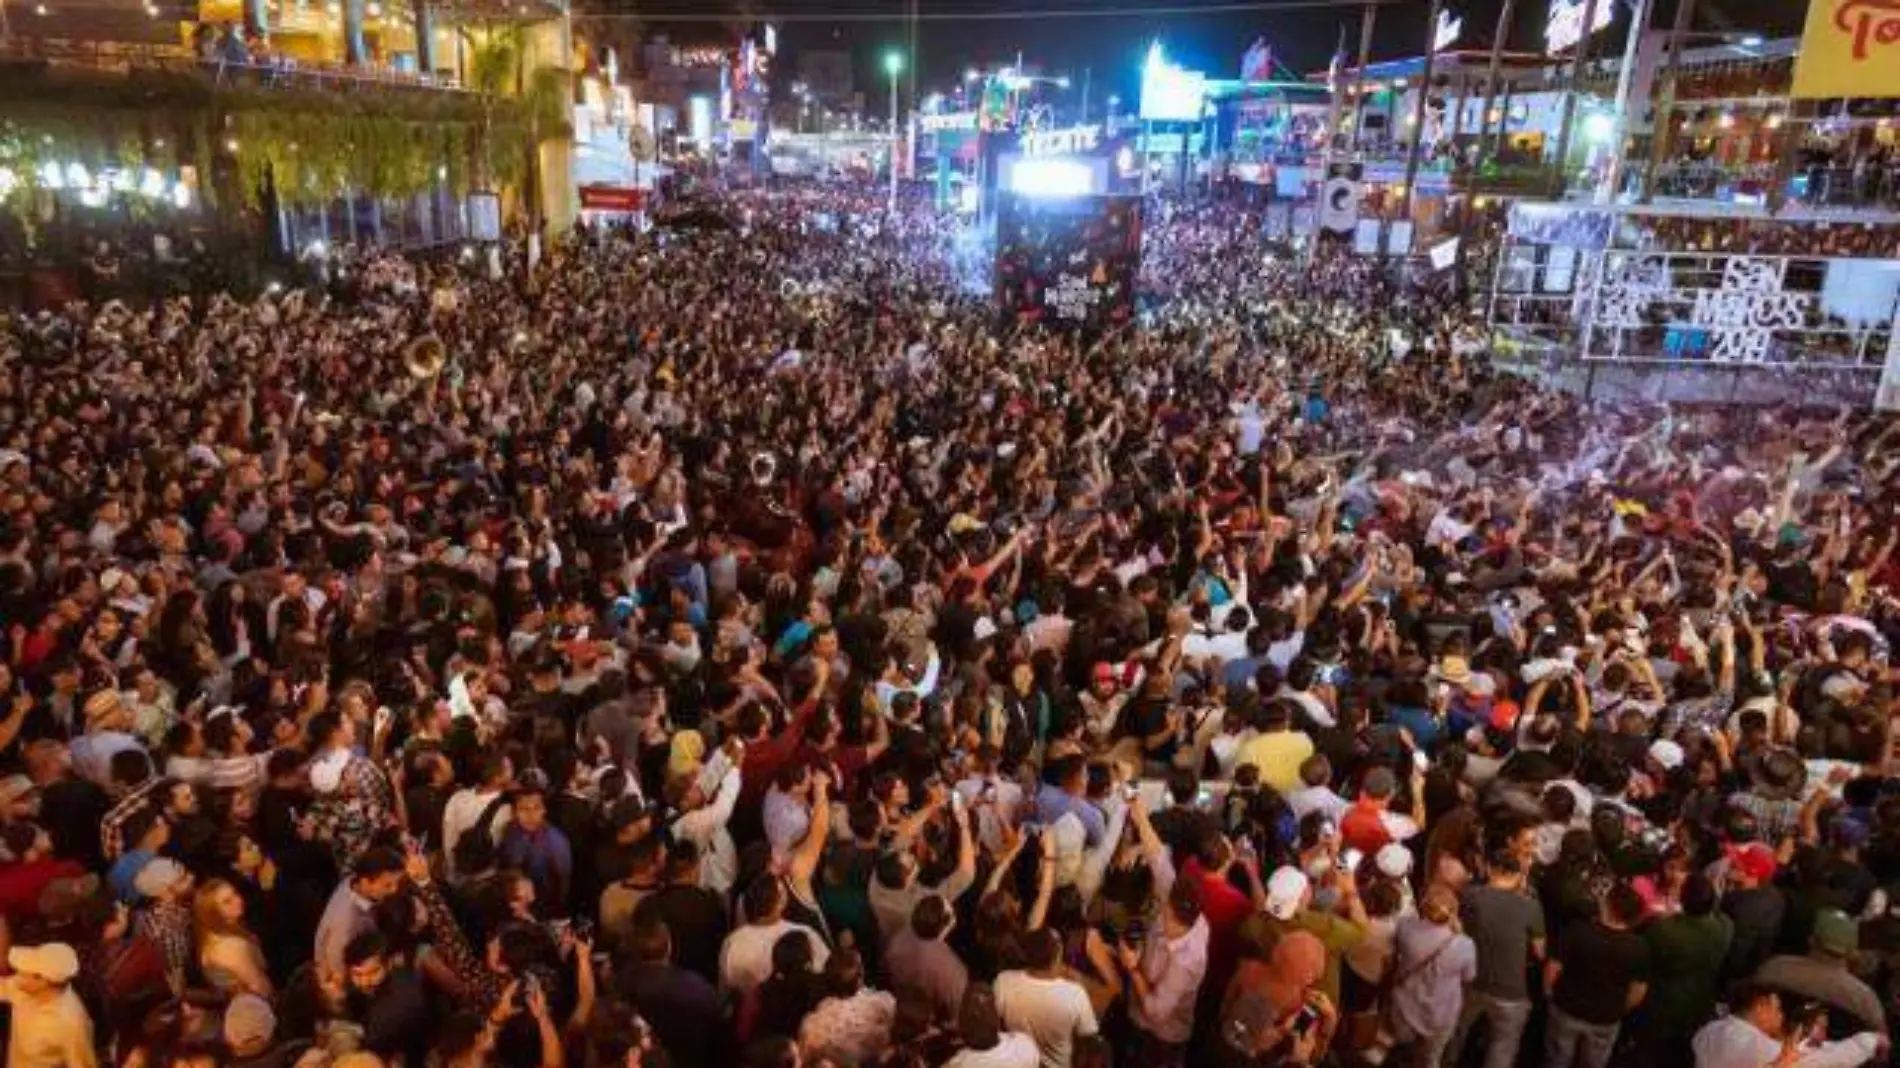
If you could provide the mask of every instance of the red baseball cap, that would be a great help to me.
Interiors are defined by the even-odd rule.
[[[1766,882],[1773,879],[1778,867],[1777,854],[1763,843],[1747,843],[1739,846],[1727,846],[1726,851],[1730,864],[1736,871],[1757,882]]]

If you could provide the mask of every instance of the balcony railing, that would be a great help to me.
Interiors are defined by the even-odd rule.
[[[150,71],[207,78],[213,85],[336,91],[370,87],[456,92],[466,92],[455,78],[400,70],[385,66],[315,62],[284,56],[261,56],[239,62],[216,58],[201,58],[182,46],[124,42],[16,37],[0,42],[0,61],[42,62],[55,67],[125,73]]]
[[[1861,165],[1797,168],[1789,181],[1787,201],[1815,208],[1900,211],[1900,162],[1889,164],[1866,163]],[[1693,164],[1667,167],[1658,172],[1655,193],[1659,197],[1695,200],[1737,201],[1763,197],[1773,184],[1774,168],[1765,164],[1735,167]]]

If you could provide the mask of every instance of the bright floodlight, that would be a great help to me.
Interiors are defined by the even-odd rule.
[[[966,82],[974,82],[980,79],[981,73],[972,67],[964,72],[964,78]]]
[[[900,53],[894,51],[885,53],[884,62],[884,68],[886,73],[894,77],[903,70],[903,58]]]
[[[1139,111],[1141,119],[1160,121],[1194,121],[1202,118],[1206,94],[1205,76],[1201,72],[1184,70],[1167,60],[1159,41],[1152,43],[1144,63]]]
[[[1599,144],[1606,143],[1611,140],[1615,132],[1615,122],[1614,117],[1606,113],[1599,112],[1591,115],[1585,120],[1585,134],[1588,139]]]
[[[1070,87],[1070,80],[1065,76],[1056,79],[1056,83],[1059,88],[1066,89]]]
[[[1093,191],[1093,172],[1087,164],[1073,160],[1054,158],[1019,161],[1014,168],[1011,177],[1011,191],[1027,196],[1051,198],[1085,196]]]
[[[1764,42],[1764,38],[1759,35],[1750,34],[1742,38],[1740,42],[1742,46],[1751,48],[1761,46]]]

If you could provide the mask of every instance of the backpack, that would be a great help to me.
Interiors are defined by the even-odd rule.
[[[509,795],[504,791],[486,805],[475,824],[461,835],[452,850],[456,874],[463,877],[482,873],[493,868],[496,862],[497,845],[494,840],[493,823],[500,809],[510,802]]]

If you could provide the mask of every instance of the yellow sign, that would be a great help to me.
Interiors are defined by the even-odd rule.
[[[1875,98],[1900,97],[1900,0],[1810,0],[1807,22],[1795,69],[1792,96],[1798,99],[1820,99],[1846,97]]]

